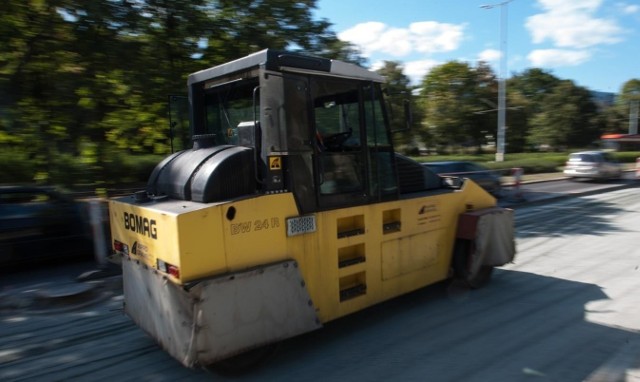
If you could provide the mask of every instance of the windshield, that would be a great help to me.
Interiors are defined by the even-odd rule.
[[[597,158],[593,155],[589,154],[571,154],[569,160],[573,162],[581,161],[584,162],[598,162]]]
[[[205,129],[204,134],[214,134],[215,138],[216,144],[233,144],[237,143],[237,128],[242,123],[254,123],[256,118],[255,113],[258,108],[254,109],[254,92],[258,88],[258,83],[257,79],[239,81],[216,87],[206,92],[205,97]],[[258,97],[256,96],[256,102],[258,102]]]

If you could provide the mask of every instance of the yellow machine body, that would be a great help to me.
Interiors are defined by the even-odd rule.
[[[324,322],[349,314],[385,300],[445,279],[450,275],[451,260],[459,215],[469,209],[484,209],[495,205],[495,199],[470,180],[461,189],[451,192],[314,213],[316,231],[291,236],[287,236],[287,220],[298,217],[292,194],[287,193],[261,196],[222,203],[205,204],[170,200],[153,202],[148,205],[131,203],[132,196],[110,201],[112,237],[128,246],[128,255],[134,260],[165,274],[172,282],[181,285],[203,278],[234,272],[284,260],[296,260],[320,320]],[[151,221],[156,237],[135,228],[135,223],[125,224],[125,218]],[[178,269],[176,276],[160,269],[158,264],[170,264]]]

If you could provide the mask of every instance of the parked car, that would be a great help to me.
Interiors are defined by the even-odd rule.
[[[501,188],[501,183],[500,176],[493,171],[477,163],[466,161],[444,161],[442,162],[426,162],[422,164],[427,167],[437,174],[444,176],[454,176],[471,179],[480,186],[495,196],[499,195]]]
[[[621,177],[622,172],[622,168],[620,164],[611,154],[601,151],[585,151],[570,154],[565,166],[563,174],[571,178],[606,179]]]
[[[33,264],[47,260],[58,260],[81,256],[88,259],[93,255],[90,232],[85,214],[80,203],[67,195],[48,187],[22,186],[0,186],[0,264],[6,265]]]

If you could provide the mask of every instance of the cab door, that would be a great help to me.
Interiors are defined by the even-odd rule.
[[[311,84],[311,94],[313,109],[313,126],[315,131],[317,146],[317,152],[315,161],[318,202],[320,209],[328,209],[360,205],[377,201],[397,198],[397,190],[393,152],[390,142],[386,122],[375,85],[369,82],[341,80],[325,78],[314,78]]]

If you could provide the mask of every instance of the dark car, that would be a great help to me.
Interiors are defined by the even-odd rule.
[[[483,166],[473,162],[465,161],[446,161],[442,162],[427,162],[422,164],[437,174],[443,176],[455,176],[463,178],[468,178],[472,180],[480,186],[495,196],[499,195],[501,188],[501,181],[499,176],[493,171]]]
[[[5,265],[32,264],[46,260],[56,260],[82,257],[89,259],[92,255],[92,249],[87,219],[80,203],[53,188],[28,186],[0,186],[0,263]]]

